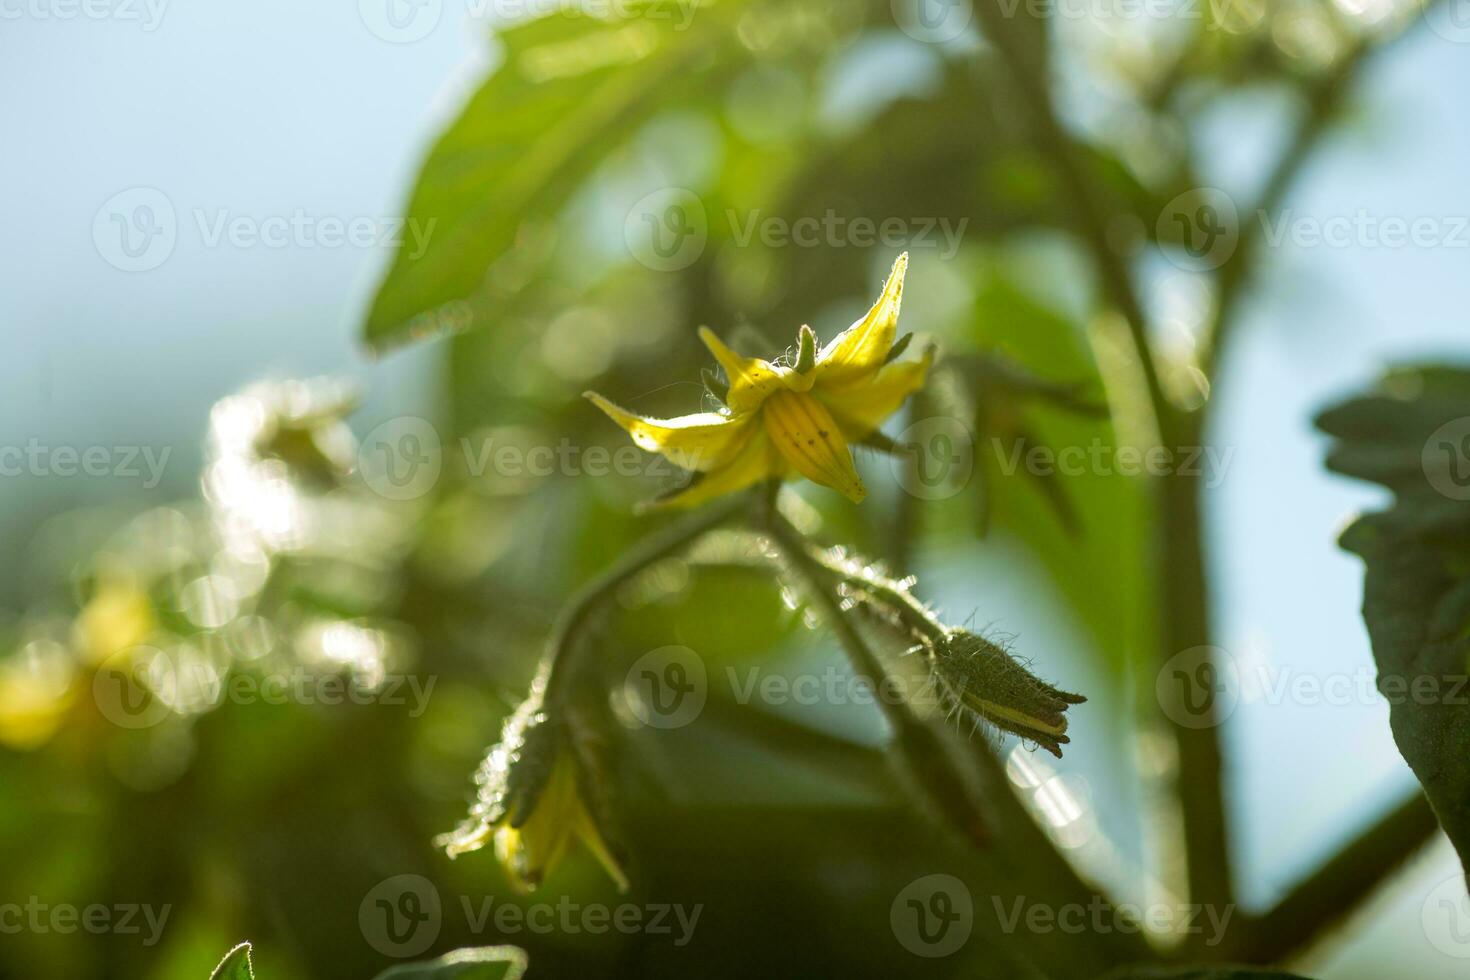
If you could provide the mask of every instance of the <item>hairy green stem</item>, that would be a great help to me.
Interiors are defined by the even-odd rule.
[[[734,495],[714,503],[644,538],[629,549],[612,565],[583,587],[563,609],[553,630],[547,652],[549,674],[545,698],[549,705],[569,696],[575,687],[574,678],[579,672],[577,640],[591,618],[617,589],[634,576],[691,544],[702,536],[748,508],[750,504],[747,495]]]
[[[889,697],[874,696],[893,732],[896,748],[904,763],[900,773],[913,777],[936,813],[970,843],[983,847],[990,842],[983,816],[984,805],[969,781],[953,767],[950,755],[929,724],[915,717],[904,705]],[[842,578],[814,557],[804,536],[771,503],[765,515],[765,526],[788,564],[805,586],[853,664],[855,671],[877,692],[887,670],[842,609],[836,593]]]

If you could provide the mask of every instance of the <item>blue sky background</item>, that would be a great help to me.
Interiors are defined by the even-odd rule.
[[[253,2],[167,6],[155,30],[122,19],[70,20],[28,16],[6,21],[0,39],[0,131],[8,135],[0,161],[0,321],[7,337],[0,365],[0,444],[167,445],[175,449],[160,499],[191,493],[208,407],[220,396],[258,377],[348,373],[362,378],[370,416],[424,409],[433,349],[418,348],[372,364],[356,343],[357,324],[387,254],[380,248],[208,248],[186,214],[192,211],[386,217],[398,212],[425,146],[484,68],[486,45],[461,10],[446,9],[436,28],[416,43],[388,44],[366,29],[355,3]],[[1209,499],[1222,643],[1254,677],[1262,671],[1321,677],[1371,668],[1359,612],[1361,567],[1332,543],[1351,516],[1379,495],[1321,470],[1324,443],[1308,422],[1318,408],[1370,381],[1385,362],[1467,351],[1463,312],[1470,304],[1469,248],[1459,248],[1283,247],[1265,252],[1263,278],[1227,367],[1215,441],[1236,451],[1224,484]],[[1249,685],[1227,728],[1247,902],[1265,902],[1413,782],[1389,737],[1386,705],[1372,699],[1347,707],[1279,702]],[[1465,178],[1470,142],[1462,100],[1470,80],[1466,48],[1420,27],[1374,66],[1363,84],[1360,116],[1312,163],[1287,201],[1297,215],[1470,215]],[[1441,840],[1311,970],[1320,978],[1460,977],[1464,966],[1427,943],[1420,915],[1433,887],[1459,872],[1450,849]],[[148,273],[125,273],[107,265],[92,242],[92,218],[107,198],[135,185],[162,189],[181,216],[178,245],[164,265]],[[105,481],[21,480],[0,484],[0,544],[10,553],[29,538],[37,515],[135,490]],[[1202,137],[1220,187],[1250,180],[1253,148],[1271,144],[1270,116],[1249,102],[1212,120]]]

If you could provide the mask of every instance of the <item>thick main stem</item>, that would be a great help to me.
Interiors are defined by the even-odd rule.
[[[1184,836],[1190,902],[1224,908],[1235,902],[1225,792],[1225,776],[1216,699],[1206,698],[1188,724],[1168,719],[1177,755],[1173,776]],[[1213,636],[1209,604],[1200,477],[1174,473],[1160,477],[1155,483],[1159,509],[1160,553],[1161,658],[1165,660],[1183,651],[1206,647],[1191,661],[1202,665],[1213,661],[1208,647]],[[1177,413],[1162,428],[1169,445],[1179,448],[1201,446],[1203,415]]]
[[[1010,38],[1004,11],[991,2],[979,4],[989,33],[1031,105],[1037,141],[1048,152],[1072,201],[1078,227],[1099,267],[1104,288],[1126,322],[1161,440],[1171,448],[1200,445],[1202,418],[1174,407],[1166,396],[1148,334],[1143,309],[1126,262],[1110,242],[1107,207],[1053,109],[1045,66],[1036,64]],[[1169,721],[1178,756],[1175,783],[1184,831],[1189,895],[1192,902],[1224,907],[1234,902],[1218,728],[1213,724],[1192,728]],[[1175,474],[1154,481],[1159,511],[1159,599],[1162,614],[1160,662],[1186,649],[1207,644],[1210,636],[1198,479]]]

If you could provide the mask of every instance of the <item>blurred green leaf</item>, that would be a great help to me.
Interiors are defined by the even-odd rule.
[[[220,963],[211,976],[211,980],[254,980],[254,976],[251,961],[251,945],[247,942],[237,946],[228,953]]]
[[[1398,370],[1385,377],[1379,394],[1353,400],[1322,413],[1317,425],[1340,441],[1328,456],[1328,466],[1336,471],[1383,484],[1396,492],[1391,509],[1361,518],[1342,535],[1341,545],[1365,559],[1366,571],[1363,611],[1379,672],[1378,688],[1390,702],[1390,721],[1397,746],[1423,785],[1439,819],[1466,865],[1470,867],[1470,712],[1465,708],[1470,686],[1470,495],[1464,492],[1470,467],[1470,371],[1431,368]]]
[[[1117,472],[1119,437],[1110,421],[1039,399],[1027,399],[1023,419],[1027,445],[1047,447],[1060,463],[1067,451],[1084,461],[1079,470],[1038,475],[1024,462],[1016,469],[1014,449],[1001,434],[1008,429],[996,416],[1005,405],[1017,410],[1017,399],[1001,391],[1003,406],[990,405],[987,419],[974,418],[976,490],[992,527],[1016,535],[1037,557],[1061,598],[1073,609],[1113,676],[1121,677],[1129,650],[1137,651],[1148,628],[1151,595],[1146,576],[1150,535],[1147,494],[1143,481]],[[988,270],[976,298],[974,330],[979,342],[1055,382],[1073,386],[1090,401],[1102,401],[1103,384],[1081,325],[1054,309],[1043,306],[999,268]],[[1058,520],[1059,507],[1068,518]]]
[[[654,111],[688,95],[713,64],[722,64],[718,51],[740,51],[727,21],[731,3],[696,8],[655,0],[638,8],[636,16],[602,19],[567,9],[501,32],[503,60],[436,145],[421,170],[408,210],[409,225],[423,240],[406,235],[379,290],[365,326],[365,341],[379,350],[414,338],[471,326],[476,315],[468,301],[482,292],[492,265],[511,250],[523,225],[552,217],[609,150]]]
[[[432,961],[395,966],[378,975],[377,980],[515,980],[525,974],[529,959],[524,951],[512,945],[458,949]]]

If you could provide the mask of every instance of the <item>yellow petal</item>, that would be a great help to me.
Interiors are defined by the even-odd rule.
[[[855,502],[861,502],[867,493],[856,471],[846,442],[837,424],[826,408],[809,393],[784,391],[769,397],[762,410],[766,430],[779,452],[794,469],[813,481],[837,490]]]
[[[895,339],[908,257],[906,251],[897,258],[879,297],[867,314],[836,337],[823,348],[818,358],[818,373],[836,383],[846,382],[877,370],[883,363]]]
[[[761,359],[744,357],[727,346],[708,328],[700,327],[699,336],[722,367],[730,383],[726,404],[738,415],[754,411],[770,394],[785,387],[783,379],[789,370]]]
[[[578,798],[579,812],[576,822],[575,829],[583,843],[612,878],[621,893],[626,893],[630,885],[629,880],[607,846],[590,813]]]
[[[497,858],[510,875],[513,884],[522,891],[533,890],[560,860],[575,829],[576,808],[579,804],[576,794],[575,774],[569,761],[558,760],[532,809],[519,826],[502,825],[496,828],[494,839]]]
[[[723,467],[711,470],[686,489],[645,505],[645,509],[658,509],[695,506],[717,497],[743,489],[772,476],[780,476],[785,467],[779,455],[775,452],[765,431],[757,426],[736,456]]]
[[[845,437],[854,441],[861,440],[881,426],[885,419],[899,409],[906,398],[924,385],[933,357],[933,349],[929,348],[921,360],[898,361],[883,367],[873,377],[842,386],[819,386],[813,393],[831,412]]]
[[[625,429],[640,448],[661,454],[680,467],[688,470],[707,471],[729,461],[741,447],[747,431],[746,420],[713,413],[701,413],[661,420],[638,415],[621,408],[595,392],[589,391],[583,394],[621,427]]]

